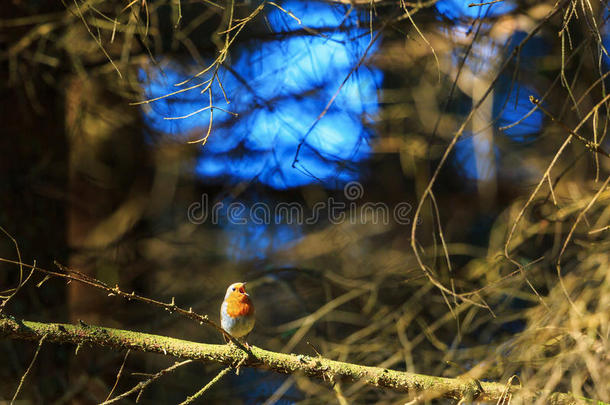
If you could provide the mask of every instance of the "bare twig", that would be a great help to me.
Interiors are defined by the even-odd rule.
[[[480,6],[489,5],[501,2],[505,0],[491,0],[493,1],[478,3],[469,3],[468,6],[471,7]]]
[[[432,274],[423,261],[419,251],[417,233],[417,228],[420,221],[420,217],[424,203],[430,197],[432,190],[441,171],[448,159],[451,152],[465,131],[468,124],[485,101],[500,78],[504,70],[509,66],[510,62],[520,51],[523,46],[543,27],[545,23],[561,10],[562,7],[568,3],[568,0],[564,0],[556,5],[528,34],[515,48],[511,54],[506,59],[500,67],[495,77],[477,103],[472,109],[453,136],[451,141],[445,150],[418,202],[412,222],[411,235],[411,247],[419,267],[434,285],[441,290],[459,299],[464,299],[464,294],[456,296],[454,292],[442,285]],[[535,293],[539,295],[528,280],[528,283]]]
[[[35,363],[40,351],[43,344],[48,335],[45,334],[40,337],[39,343],[36,350],[34,355],[27,369],[21,378],[20,382],[10,403],[12,405],[13,405],[22,387],[24,382],[32,368]]]
[[[594,152],[601,154],[606,157],[610,157],[610,154],[600,145],[590,141],[585,138],[570,128],[562,121],[557,118],[547,110],[540,104],[539,100],[530,95],[530,101],[535,105],[546,115],[552,120],[556,122],[570,134],[576,138],[580,141],[589,149]],[[597,111],[599,107],[604,102],[610,98],[610,94],[609,96],[607,96],[592,109],[592,111]]]
[[[36,263],[35,260],[28,275],[24,278],[24,269],[22,264],[19,265],[19,279],[17,287],[9,289],[5,291],[0,291],[0,314],[5,306],[30,279],[36,267]],[[7,232],[4,228],[0,226],[0,230],[11,240],[15,247],[15,249],[19,263],[23,262],[22,261],[20,249],[18,244],[14,237]]]
[[[159,378],[169,373],[182,366],[193,362],[193,360],[186,360],[181,362],[177,362],[173,365],[156,373],[148,379],[139,383],[135,386],[129,390],[119,395],[112,399],[107,399],[99,405],[108,405],[114,403],[131,395],[138,392],[138,397],[146,387]]]
[[[599,198],[601,194],[605,191],[607,187],[610,182],[610,177],[609,175],[598,191],[591,199],[585,208],[581,210],[579,214],[571,228],[563,244],[557,260],[556,267],[558,277],[563,291],[565,295],[577,314],[581,315],[581,311],[577,308],[570,296],[566,288],[561,275],[561,259],[571,239],[576,228],[586,213],[595,203]]]
[[[108,401],[111,397],[118,384],[120,378],[122,374],[125,364],[130,352],[130,349],[128,349],[125,355],[122,363],[119,369],[116,377],[115,382],[111,390],[105,400],[106,401]]]
[[[212,327],[222,334],[244,352],[249,353],[249,349],[237,339],[232,336],[206,315],[203,315],[193,312],[192,309],[186,310],[177,306],[173,297],[170,303],[166,303],[139,295],[134,292],[128,293],[121,290],[118,285],[111,287],[101,281],[91,277],[83,273],[71,269],[56,262],[55,263],[63,273],[49,270],[8,259],[0,258],[0,262],[8,263],[30,268],[41,273],[66,279],[70,281],[76,281],[98,289],[107,292],[109,296],[118,296],[131,301],[137,301],[161,308],[171,313],[177,313],[184,317]]]
[[[231,367],[229,366],[220,371],[212,380],[201,389],[197,392],[191,396],[187,397],[186,401],[181,402],[180,405],[186,405],[190,404],[194,401],[201,397],[205,392],[217,382],[225,375],[231,370]]]

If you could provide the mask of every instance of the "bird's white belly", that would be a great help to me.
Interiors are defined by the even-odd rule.
[[[226,315],[221,317],[221,327],[235,337],[241,337],[246,335],[254,328],[255,318],[253,314],[250,315],[233,318]],[[225,301],[222,305],[222,313],[226,314],[227,304]]]

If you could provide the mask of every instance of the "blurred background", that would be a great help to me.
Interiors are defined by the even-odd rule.
[[[453,378],[478,365],[481,379],[525,386],[610,401],[610,325],[608,146],[608,12],[606,2],[505,0],[482,3],[454,0],[417,2],[368,0],[320,1],[77,0],[65,1],[4,0],[0,5],[1,134],[0,139],[0,226],[17,241],[22,261],[54,270],[54,260],[114,286],[194,310],[216,320],[227,285],[245,280],[256,307],[257,324],[248,342],[269,350],[322,356],[338,360]],[[36,274],[2,309],[4,315],[45,322],[83,322],[212,343],[223,343],[216,331],[139,303],[125,302],[85,286]],[[19,398],[29,404],[100,403],[107,397],[126,353],[45,344]],[[201,403],[406,403],[408,395],[351,383],[336,383],[251,369],[227,376],[206,393]],[[139,403],[178,403],[201,388],[221,369],[217,364],[191,364],[145,389]],[[36,349],[35,343],[0,340],[0,402],[11,398]],[[153,354],[130,353],[117,394],[175,360]],[[20,282],[19,267],[0,263],[0,291],[8,291]],[[16,261],[18,254],[9,236],[1,234],[0,257]]]

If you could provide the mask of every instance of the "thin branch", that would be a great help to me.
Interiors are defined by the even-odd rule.
[[[586,148],[594,152],[601,154],[606,157],[610,157],[610,155],[603,147],[596,143],[590,141],[576,132],[576,130],[573,130],[562,121],[556,117],[547,110],[541,105],[540,101],[532,96],[529,97],[531,103],[535,105],[546,115],[553,121],[559,124],[563,128],[571,135],[583,143]],[[602,103],[609,99],[610,95],[607,96],[592,109],[591,111],[597,112]],[[587,117],[591,116],[589,114]]]
[[[164,369],[153,375],[149,379],[140,382],[135,386],[129,390],[109,400],[108,399],[99,405],[108,405],[114,403],[135,393],[138,392],[138,397],[146,387],[159,378],[169,373],[182,366],[193,362],[194,361],[189,359],[181,362],[178,362],[168,368]]]
[[[24,382],[32,368],[35,363],[41,349],[42,345],[47,337],[47,334],[43,334],[40,338],[38,346],[32,359],[28,367],[23,375],[12,399],[9,405],[13,405],[22,387]]]
[[[179,405],[186,405],[190,404],[194,401],[201,397],[205,392],[217,382],[225,375],[231,370],[231,367],[229,366],[220,371],[218,375],[216,376],[207,384],[201,389],[193,395],[189,397],[184,401]]]
[[[126,361],[130,353],[130,349],[128,349],[124,357],[122,364],[118,370],[114,385],[105,400],[106,401],[107,401],[111,398],[113,393],[117,386],[120,378],[122,374]]]
[[[572,306],[575,310],[577,314],[582,315],[581,311],[577,308],[570,296],[566,288],[561,275],[561,259],[578,225],[586,213],[595,203],[599,198],[601,194],[605,191],[608,186],[610,182],[610,177],[609,175],[598,191],[589,202],[585,208],[580,212],[570,230],[565,240],[559,253],[556,265],[557,276],[558,276],[562,289],[568,300]]]
[[[489,5],[501,2],[501,1],[505,1],[503,0],[491,0],[493,1],[478,3],[470,3],[469,2],[468,7],[473,7],[480,6]]]
[[[519,53],[521,49],[544,25],[549,20],[557,13],[561,10],[563,6],[570,1],[564,0],[560,3],[557,3],[553,9],[538,23],[514,49],[499,68],[495,78],[493,79],[485,92],[478,101],[471,109],[469,113],[453,136],[440,159],[427,185],[419,199],[412,221],[411,234],[411,246],[416,260],[419,267],[434,285],[441,290],[453,295],[455,294],[444,286],[429,273],[418,249],[418,245],[417,230],[424,204],[429,197],[438,178],[453,149],[463,134],[468,124],[492,91],[504,71],[509,65],[511,60]],[[528,284],[539,297],[538,293],[528,280]],[[456,297],[463,300],[463,294]],[[510,258],[507,251],[506,256]]]
[[[5,291],[0,291],[0,314],[5,306],[30,279],[36,267],[36,261],[34,261],[33,265],[30,270],[29,274],[24,278],[24,267],[21,263],[19,266],[19,278],[18,285],[14,288],[9,289]],[[0,225],[0,231],[6,235],[10,239],[14,245],[17,256],[19,263],[23,262],[22,261],[21,252],[18,244],[15,238],[7,231]]]
[[[205,324],[211,326],[232,342],[244,352],[249,353],[248,348],[213,321],[206,315],[202,315],[195,312],[190,308],[186,310],[177,306],[173,296],[170,303],[166,303],[153,299],[139,295],[134,292],[128,293],[120,289],[118,285],[111,287],[101,281],[77,271],[62,265],[56,261],[55,264],[63,273],[49,270],[24,263],[0,257],[0,262],[13,264],[29,268],[50,276],[54,276],[66,279],[68,282],[75,281],[82,283],[106,292],[110,296],[118,296],[131,301],[139,301],[165,310],[171,313],[177,313],[184,317],[198,322],[202,325]]]

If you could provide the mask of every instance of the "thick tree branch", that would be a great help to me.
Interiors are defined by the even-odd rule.
[[[334,361],[320,357],[278,353],[252,347],[250,356],[244,360],[245,353],[232,345],[221,345],[192,342],[169,337],[82,324],[78,325],[33,322],[0,316],[0,337],[29,340],[39,340],[43,338],[48,342],[75,344],[87,344],[123,350],[129,349],[143,352],[158,353],[179,358],[216,362],[228,365],[235,365],[241,362],[241,366],[268,369],[279,373],[290,374],[301,373],[311,377],[333,381],[360,381],[370,385],[382,388],[389,388],[426,397],[443,397],[457,399],[468,397],[495,402],[507,394],[506,385],[497,383],[479,382],[474,380],[445,378],[430,376]],[[551,404],[576,404],[590,401],[562,393],[552,393],[546,401]],[[529,402],[542,395],[541,393],[531,394],[522,392],[515,386],[510,386],[513,400],[520,395],[528,397],[524,401]]]

